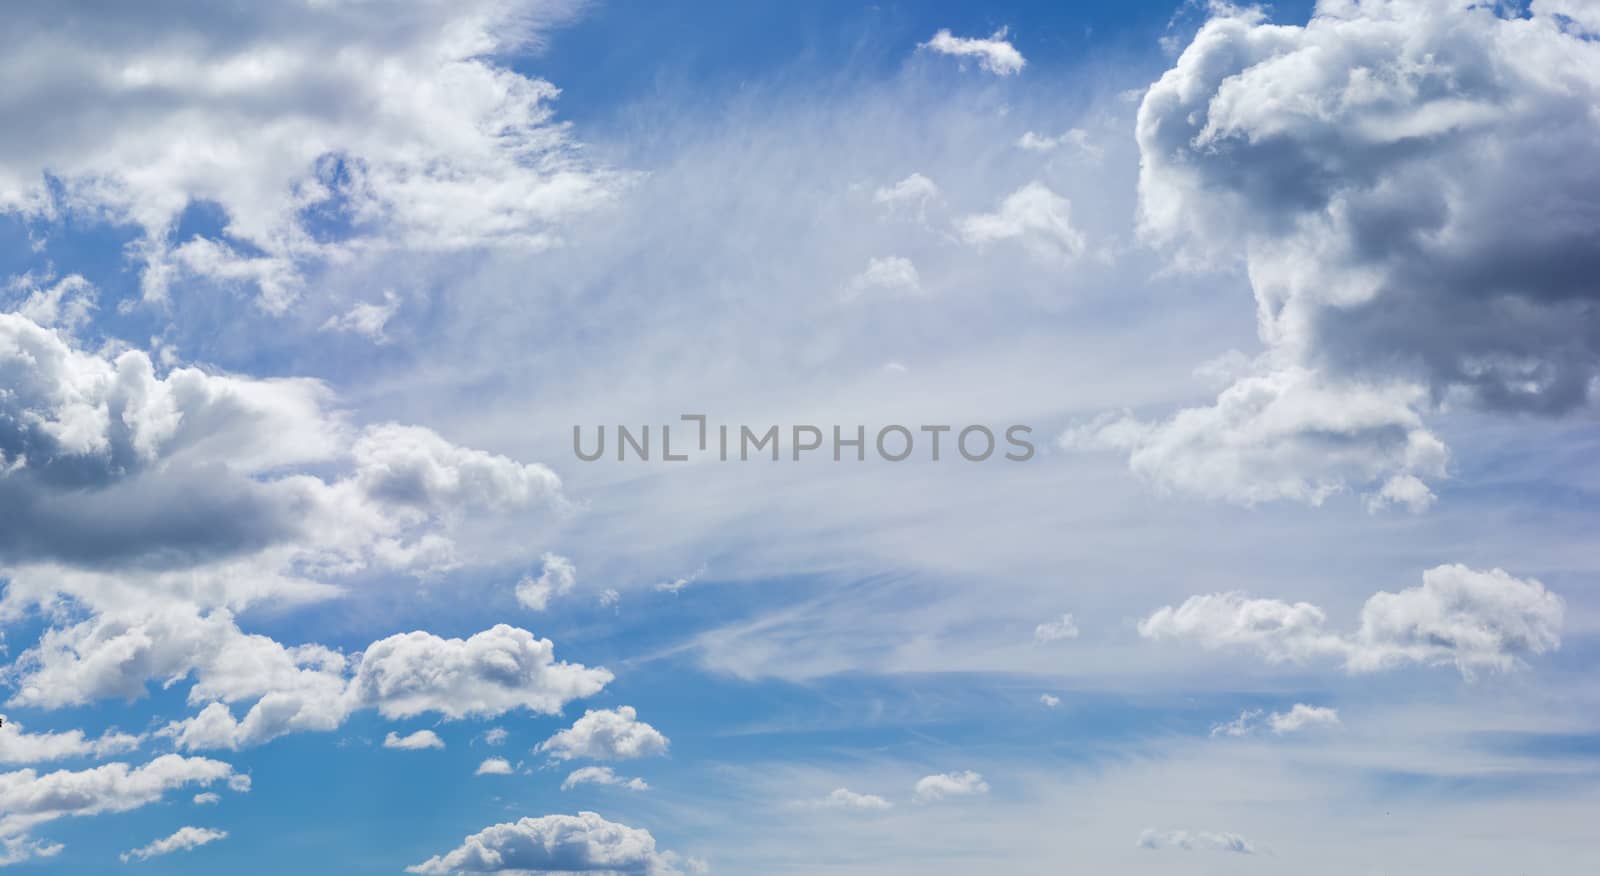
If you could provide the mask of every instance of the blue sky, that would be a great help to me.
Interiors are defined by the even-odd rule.
[[[1592,858],[1600,705],[1594,449],[1600,181],[1588,159],[1600,122],[1600,19],[1575,0],[1486,7],[1420,0],[1327,0],[1252,8],[1187,3],[646,4],[473,0],[104,10],[18,6],[0,44],[0,435],[0,867],[23,873],[154,872],[1041,873],[1576,873]],[[571,430],[671,425],[678,450],[696,412],[715,426],[779,427],[782,461],[579,461]],[[930,457],[924,425],[1029,427],[1029,461]],[[867,461],[791,456],[798,424],[867,434]],[[871,437],[897,423],[915,438],[910,460],[882,460]]]

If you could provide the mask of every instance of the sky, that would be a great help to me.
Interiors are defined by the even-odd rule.
[[[1577,874],[1600,855],[1600,588],[1595,415],[1600,379],[1600,17],[1590,0],[1321,0],[1315,3],[818,3],[315,0],[224,5],[177,0],[156,4],[10,3],[0,41],[0,864],[18,873],[191,873],[1060,874]]]

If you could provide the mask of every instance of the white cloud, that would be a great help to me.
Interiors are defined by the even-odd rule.
[[[1274,713],[1269,716],[1268,723],[1273,733],[1281,735],[1319,727],[1335,727],[1341,724],[1337,710],[1332,708],[1311,706],[1296,703],[1287,713]]]
[[[1342,725],[1337,710],[1332,708],[1311,706],[1297,703],[1287,712],[1275,712],[1268,714],[1259,709],[1245,710],[1235,719],[1227,723],[1214,725],[1209,733],[1213,737],[1223,736],[1238,737],[1249,735],[1262,726],[1265,713],[1265,724],[1275,735],[1284,735],[1310,729],[1336,727]]]
[[[919,803],[928,803],[951,797],[971,796],[987,794],[990,788],[979,773],[969,770],[957,773],[936,774],[923,777],[917,781],[914,787],[914,799]]]
[[[501,624],[465,639],[445,639],[420,631],[388,637],[368,647],[351,686],[362,702],[374,705],[384,717],[399,718],[435,711],[449,718],[497,715],[518,708],[541,714],[557,714],[568,701],[593,695],[613,678],[609,671],[555,661],[552,642],[537,638],[527,631]]]
[[[433,731],[424,729],[416,731],[403,737],[392,731],[388,732],[381,746],[388,749],[409,750],[440,749],[446,748],[443,740]]]
[[[1222,832],[1177,830],[1163,831],[1147,829],[1141,835],[1137,843],[1140,848],[1151,850],[1172,849],[1187,851],[1220,851],[1244,854],[1254,854],[1256,850],[1250,842],[1238,834]]]
[[[1499,15],[1492,7],[1456,10],[1417,0],[1323,7],[1304,28],[1267,25],[1256,12],[1223,7],[1146,96],[1139,115],[1142,223],[1151,238],[1202,252],[1245,252],[1264,340],[1292,361],[1361,376],[1404,374],[1431,384],[1435,392],[1462,391],[1486,406],[1558,410],[1583,401],[1597,372],[1596,351],[1581,303],[1594,297],[1584,266],[1594,266],[1593,221],[1550,222],[1550,215],[1581,216],[1596,187],[1595,175],[1571,150],[1600,136],[1600,120],[1565,109],[1600,96],[1600,45],[1563,30],[1543,7],[1527,18]],[[1490,63],[1500,74],[1487,80],[1470,73]]]
[[[1257,8],[1222,4],[1141,102],[1136,134],[1140,149],[1139,220],[1143,237],[1170,251],[1180,269],[1243,261],[1256,301],[1258,332],[1267,349],[1256,372],[1242,377],[1209,407],[1185,409],[1165,423],[1121,418],[1068,434],[1068,444],[1097,443],[1129,451],[1132,468],[1163,486],[1247,504],[1281,499],[1317,504],[1335,492],[1361,489],[1371,510],[1397,505],[1419,513],[1436,501],[1428,481],[1445,476],[1445,446],[1422,425],[1422,414],[1459,397],[1491,409],[1561,412],[1586,402],[1600,381],[1595,302],[1597,175],[1579,155],[1600,136],[1600,118],[1570,109],[1600,101],[1600,43],[1562,26],[1555,5],[1535,5],[1528,16],[1503,14],[1492,3],[1459,9],[1423,0],[1357,4],[1321,2],[1305,27],[1270,23]]]
[[[918,47],[938,53],[963,58],[975,58],[982,69],[999,76],[1008,76],[1021,72],[1026,62],[1023,56],[1007,39],[1007,28],[1002,28],[988,38],[968,38],[954,37],[948,29],[941,29],[928,41]]]
[[[680,876],[674,855],[657,851],[655,839],[648,831],[611,822],[592,812],[581,812],[576,815],[550,815],[493,825],[465,838],[460,847],[408,868],[406,872],[436,876],[457,873],[582,872],[640,873],[650,876]]]
[[[1060,265],[1072,262],[1085,252],[1086,244],[1082,235],[1070,222],[1071,205],[1068,200],[1052,191],[1043,182],[1029,182],[1004,198],[995,212],[969,215],[960,220],[958,229],[963,241],[981,248],[999,241],[1016,240],[1031,254],[1045,262]]]
[[[857,793],[841,786],[820,799],[804,801],[802,805],[812,808],[821,808],[857,811],[881,811],[894,807],[891,802],[878,795]]]
[[[474,775],[509,775],[513,773],[513,768],[510,762],[505,758],[491,757],[482,761],[475,771]]]
[[[552,597],[566,595],[574,589],[577,578],[576,568],[567,558],[548,552],[542,556],[543,567],[537,579],[525,576],[518,582],[515,593],[519,603],[533,611],[545,611]]]
[[[1034,639],[1036,643],[1046,643],[1068,639],[1078,638],[1079,630],[1072,613],[1063,613],[1059,619],[1045,622],[1037,625],[1034,632]]]
[[[589,766],[577,769],[568,775],[561,785],[562,790],[569,790],[583,784],[596,784],[623,787],[633,791],[642,791],[649,790],[649,785],[643,779],[621,777],[615,774],[612,768],[603,766]]]
[[[221,796],[214,792],[202,792],[194,795],[192,802],[196,805],[214,805],[219,804],[221,800]]]
[[[660,582],[655,586],[656,591],[671,593],[676,595],[705,574],[706,568],[702,566],[691,573],[666,581]]]
[[[1290,368],[1243,378],[1222,392],[1213,406],[1185,409],[1163,422],[1145,422],[1128,415],[1108,415],[1068,430],[1060,441],[1065,449],[1115,449],[1128,452],[1130,469],[1159,486],[1246,505],[1285,499],[1315,505],[1338,493],[1383,482],[1386,495],[1403,497],[1412,510],[1425,509],[1433,495],[1416,476],[1444,477],[1448,453],[1444,444],[1425,428],[1413,405],[1420,400],[1419,389],[1399,383],[1385,386],[1330,383],[1307,369]]]
[[[549,469],[454,445],[427,429],[385,423],[352,430],[326,385],[303,378],[254,379],[196,367],[174,368],[162,375],[143,351],[80,350],[70,337],[14,314],[0,314],[0,372],[9,390],[0,400],[0,503],[31,509],[0,533],[0,568],[10,584],[0,598],[0,618],[68,596],[92,610],[146,611],[174,600],[238,609],[269,600],[300,602],[333,597],[350,576],[391,571],[425,575],[458,566],[454,540],[495,515],[563,505],[559,481]],[[39,696],[50,701],[79,697],[72,688],[58,687]]]
[[[919,222],[925,221],[928,207],[938,202],[941,196],[939,187],[930,178],[920,173],[914,172],[892,185],[881,187],[874,191],[873,200],[891,214],[914,216]]]
[[[1505,671],[1519,666],[1524,658],[1559,648],[1565,603],[1533,579],[1518,579],[1499,569],[1481,571],[1458,565],[1443,565],[1425,571],[1420,587],[1374,594],[1363,607],[1360,627],[1352,634],[1339,634],[1325,629],[1325,612],[1311,604],[1252,598],[1237,592],[1192,596],[1178,607],[1164,606],[1138,624],[1139,633],[1146,638],[1188,640],[1210,649],[1241,647],[1254,650],[1270,661],[1301,662],[1320,657],[1341,657],[1347,671],[1354,673],[1378,671],[1410,664],[1453,665],[1469,679],[1479,670]]]
[[[357,709],[374,708],[386,718],[406,718],[429,712],[451,719],[495,716],[517,709],[556,715],[567,702],[597,693],[612,677],[609,671],[554,660],[552,643],[521,629],[500,625],[464,639],[446,639],[421,631],[387,637],[371,644],[356,662],[314,645],[289,650],[265,637],[241,635],[230,623],[214,645],[220,655],[195,657],[182,640],[171,640],[198,676],[188,698],[193,704],[215,699],[193,717],[171,723],[160,732],[185,749],[235,749],[257,745],[292,731],[332,731]],[[242,719],[236,719],[226,702],[256,700]]]
[[[1019,138],[1016,144],[1018,148],[1030,151],[1046,153],[1053,152],[1065,148],[1076,154],[1096,162],[1105,156],[1103,148],[1091,141],[1088,131],[1080,128],[1073,128],[1057,136],[1044,136],[1028,130]]]
[[[399,309],[399,299],[392,290],[384,290],[384,303],[358,302],[343,314],[330,317],[322,326],[322,330],[357,334],[379,343],[386,342],[384,328]]]
[[[123,753],[137,749],[143,741],[142,737],[113,731],[109,731],[94,739],[90,739],[80,730],[75,729],[62,732],[27,733],[21,724],[8,720],[5,726],[6,732],[0,734],[0,764],[31,764],[84,756],[101,757]]]
[[[498,746],[504,744],[508,736],[508,731],[501,727],[494,727],[486,731],[483,736],[485,743],[491,746]]]
[[[123,862],[140,861],[181,851],[187,851],[225,838],[229,835],[226,831],[185,826],[169,836],[152,842],[142,847],[123,853],[120,857]]]
[[[595,760],[623,760],[665,754],[669,745],[668,739],[648,723],[637,720],[637,712],[632,706],[622,706],[614,710],[589,710],[569,728],[560,731],[539,745],[536,750],[562,761],[583,758]]]
[[[565,15],[564,5],[470,0],[396,14],[382,7],[312,5],[292,15],[254,4],[190,15],[180,34],[131,9],[105,9],[97,29],[68,28],[55,18],[14,15],[0,45],[0,76],[33,86],[0,98],[0,112],[17,123],[0,144],[0,209],[43,218],[69,212],[109,218],[139,227],[145,297],[162,299],[171,281],[188,275],[257,286],[264,307],[282,310],[302,291],[308,268],[400,247],[415,251],[449,251],[482,246],[546,247],[557,241],[560,220],[610,201],[626,178],[592,166],[551,115],[557,88],[490,60]],[[218,206],[227,219],[222,234],[175,241],[173,231],[186,207],[201,201]]]
[[[41,326],[74,331],[89,321],[97,306],[97,294],[93,284],[79,274],[70,274],[55,281],[50,276],[36,277],[31,274],[24,274],[7,283],[10,293],[26,296],[14,307],[17,314]]]
[[[853,277],[846,286],[846,297],[853,298],[875,290],[901,296],[914,296],[922,293],[921,281],[915,265],[907,258],[895,256],[869,259],[867,266],[861,273]]]
[[[191,784],[206,786],[234,775],[231,765],[211,759],[167,754],[136,768],[119,761],[79,771],[63,770],[42,774],[30,769],[0,774],[0,840],[6,840],[6,856],[22,855],[21,860],[52,847],[29,843],[26,838],[27,831],[58,818],[130,811],[158,801],[166,792]]]
[[[1210,732],[1211,737],[1225,736],[1232,737],[1240,737],[1248,735],[1253,731],[1262,713],[1261,709],[1254,710],[1245,710],[1234,720],[1226,723],[1213,725]]]
[[[1046,693],[1040,695],[1039,700],[1041,704],[1048,708],[1052,709],[1058,707],[1061,702],[1060,698],[1051,694]]]

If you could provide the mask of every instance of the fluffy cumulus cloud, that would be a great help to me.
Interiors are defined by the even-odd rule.
[[[622,706],[613,710],[589,710],[569,728],[560,731],[539,745],[537,751],[548,754],[552,759],[564,761],[581,758],[596,760],[623,760],[665,754],[669,745],[668,739],[651,725],[637,719],[637,711],[631,706]]]
[[[959,222],[958,231],[963,241],[983,249],[1002,240],[1016,242],[1032,255],[1046,263],[1064,265],[1071,262],[1084,253],[1086,246],[1085,237],[1071,224],[1071,203],[1042,183],[1035,181],[1025,185],[1005,197],[994,212],[968,215]]]
[[[656,841],[648,831],[609,821],[594,812],[581,812],[576,815],[550,815],[493,825],[465,838],[460,847],[408,868],[407,872],[436,876],[460,873],[620,873],[674,876],[681,873],[675,855],[657,850]]]
[[[990,789],[982,775],[974,771],[966,771],[929,775],[918,780],[913,787],[914,799],[919,803],[935,802],[950,797],[960,797],[987,794]]]
[[[924,50],[959,58],[976,60],[981,69],[999,76],[1009,76],[1020,72],[1026,64],[1025,58],[1007,39],[1008,31],[1004,27],[987,38],[955,37],[949,29],[941,29],[929,40],[919,46]]]
[[[1341,371],[1405,372],[1425,379],[1438,393],[1458,389],[1491,406],[1560,411],[1586,400],[1600,365],[1594,309],[1600,265],[1600,173],[1586,157],[1587,146],[1600,136],[1600,44],[1560,20],[1563,4],[1534,2],[1529,16],[1502,14],[1489,4],[1468,8],[1422,0],[1322,0],[1306,27],[1268,26],[1256,12],[1228,10],[1204,26],[1178,61],[1146,95],[1138,120],[1144,224],[1157,239],[1245,251],[1265,339],[1304,361]]]
[[[610,200],[624,179],[587,163],[551,112],[557,88],[488,60],[535,39],[541,26],[566,15],[570,3],[471,1],[410,7],[310,2],[218,8],[202,2],[183,2],[160,18],[122,7],[95,10],[93,26],[68,26],[84,19],[43,7],[12,9],[0,47],[0,75],[31,86],[0,95],[0,111],[16,122],[0,140],[0,210],[50,218],[68,212],[107,218],[139,228],[144,294],[161,299],[173,281],[190,276],[253,287],[267,308],[284,309],[302,289],[310,267],[394,246],[434,251],[491,245],[548,246],[561,219]],[[195,202],[216,205],[226,217],[221,233],[176,240],[177,220]]]
[[[458,565],[453,536],[486,515],[561,506],[560,481],[548,468],[454,445],[428,429],[388,423],[352,428],[328,388],[314,379],[257,379],[188,366],[161,372],[145,351],[84,350],[69,336],[14,313],[0,315],[0,379],[9,389],[0,399],[0,501],[19,512],[0,536],[0,569],[10,581],[0,605],[0,617],[66,596],[99,610],[173,600],[237,608],[270,599],[309,600],[337,595],[341,580],[357,574],[437,572]]]
[[[1036,643],[1043,644],[1068,639],[1078,638],[1079,630],[1072,613],[1063,613],[1059,619],[1044,622],[1037,625],[1034,631],[1034,639]]]
[[[545,553],[542,558],[543,568],[538,578],[526,577],[520,580],[515,590],[516,597],[522,605],[534,611],[544,611],[553,597],[566,595],[575,588],[577,577],[576,568],[567,558],[551,553]]]
[[[430,730],[419,730],[410,734],[402,736],[393,731],[388,732],[381,746],[388,749],[408,750],[444,749],[445,745],[442,739],[434,732]]]
[[[79,771],[61,770],[44,774],[30,769],[0,774],[0,842],[4,843],[0,858],[14,862],[59,851],[59,846],[34,841],[27,836],[30,829],[59,818],[131,811],[158,801],[169,791],[188,785],[206,786],[236,777],[230,764],[210,759],[168,754],[137,767],[119,761]]]
[[[1422,585],[1397,592],[1380,592],[1369,598],[1362,609],[1360,627],[1349,634],[1328,630],[1325,613],[1315,605],[1249,597],[1237,592],[1193,596],[1178,606],[1165,606],[1138,623],[1139,633],[1146,638],[1191,641],[1207,649],[1242,648],[1253,650],[1272,662],[1301,662],[1317,658],[1337,658],[1352,673],[1370,672],[1414,664],[1455,666],[1465,677],[1482,670],[1503,671],[1518,667],[1526,658],[1559,648],[1564,612],[1563,600],[1534,579],[1519,579],[1499,569],[1481,571],[1458,565],[1444,565],[1425,571]],[[1307,721],[1313,716],[1290,714],[1284,722]]]
[[[562,783],[561,789],[565,791],[586,784],[618,786],[634,791],[642,791],[649,790],[649,785],[643,779],[618,776],[612,768],[603,766],[589,766],[580,768],[570,773]]]
[[[1140,848],[1150,850],[1174,849],[1184,851],[1217,851],[1244,854],[1255,854],[1255,847],[1238,833],[1180,830],[1159,831],[1147,828],[1141,835],[1137,843]]]
[[[323,649],[285,649],[276,643],[258,645],[262,662],[237,675],[215,675],[215,666],[199,666],[190,702],[215,699],[194,717],[171,723],[161,731],[185,749],[236,749],[260,744],[289,732],[335,730],[354,710],[370,708],[389,718],[405,718],[431,712],[447,719],[496,716],[519,708],[541,714],[557,714],[566,703],[599,692],[612,678],[610,671],[555,660],[552,642],[518,628],[499,625],[464,639],[446,639],[421,631],[394,635],[373,643],[354,661]],[[256,699],[243,718],[236,718],[226,702]]]
[[[168,836],[124,853],[120,857],[123,862],[141,861],[182,851],[187,851],[226,838],[229,833],[221,830],[185,826]]]
[[[1161,487],[1249,505],[1281,499],[1317,505],[1336,494],[1355,489],[1371,488],[1375,508],[1392,501],[1420,511],[1433,502],[1433,493],[1416,475],[1445,476],[1448,450],[1425,426],[1413,406],[1421,390],[1405,384],[1361,385],[1327,381],[1310,369],[1290,368],[1243,378],[1224,391],[1212,406],[1185,409],[1163,422],[1147,422],[1128,414],[1105,415],[1066,432],[1061,443],[1071,449],[1117,449],[1128,452],[1132,470]]]
[[[506,758],[492,757],[483,760],[475,770],[474,775],[510,775],[515,771],[512,765]]]
[[[1493,409],[1561,412],[1589,401],[1600,373],[1600,177],[1587,147],[1600,136],[1600,44],[1562,2],[1533,2],[1528,14],[1425,0],[1322,0],[1306,26],[1269,25],[1257,10],[1220,4],[1173,66],[1145,95],[1138,118],[1141,230],[1191,266],[1243,256],[1268,356],[1209,407],[1187,410],[1162,423],[1119,419],[1078,435],[1130,452],[1135,469],[1166,486],[1245,503],[1282,499],[1315,503],[1347,487],[1367,492],[1369,507],[1425,508],[1435,500],[1426,482],[1443,476],[1444,448],[1422,425],[1418,413],[1456,397]]]
[[[144,740],[140,736],[113,731],[109,731],[92,740],[79,729],[57,732],[28,733],[22,725],[9,720],[5,723],[6,733],[0,733],[0,764],[27,764],[47,762],[75,757],[104,757],[136,750]]]

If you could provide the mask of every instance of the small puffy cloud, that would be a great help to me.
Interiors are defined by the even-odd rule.
[[[1255,854],[1255,847],[1247,840],[1236,833],[1179,830],[1159,831],[1148,829],[1141,834],[1137,847],[1149,850],[1172,849],[1186,851],[1218,851],[1245,854]]]
[[[500,511],[559,497],[560,480],[549,468],[538,464],[522,464],[502,456],[451,444],[429,429],[390,423],[369,428],[351,449],[357,465],[358,480],[368,494],[391,503],[434,513],[479,509]]]
[[[1060,698],[1051,694],[1046,693],[1039,696],[1039,701],[1044,707],[1052,709],[1058,707],[1061,702]]]
[[[1311,706],[1297,703],[1286,713],[1274,713],[1269,716],[1268,723],[1273,733],[1281,735],[1319,727],[1324,728],[1340,726],[1341,722],[1337,710],[1332,708]]]
[[[929,775],[918,780],[914,787],[914,799],[919,803],[928,803],[951,797],[972,796],[986,794],[991,789],[979,773],[969,770],[964,772]]]
[[[949,29],[941,29],[928,41],[921,44],[919,48],[945,55],[975,59],[983,70],[1001,76],[1008,76],[1020,72],[1026,64],[1024,57],[1007,39],[1008,29],[1002,28],[987,38],[965,38],[953,36]]]
[[[509,775],[513,773],[513,766],[506,758],[492,757],[482,761],[475,771],[473,775]]]
[[[569,559],[549,552],[542,555],[542,569],[538,578],[523,577],[516,586],[515,594],[519,602],[525,607],[534,611],[545,611],[552,597],[566,595],[574,589],[577,578],[576,568]]]
[[[1310,729],[1339,727],[1341,723],[1337,710],[1332,708],[1295,704],[1289,711],[1266,714],[1262,709],[1244,710],[1236,719],[1226,723],[1214,725],[1210,732],[1211,736],[1241,737],[1251,734],[1264,725],[1276,735],[1284,735]]]
[[[705,574],[706,568],[702,566],[691,573],[666,581],[659,582],[655,587],[656,591],[671,593],[676,595]]]
[[[386,342],[384,327],[399,309],[399,299],[391,290],[385,290],[383,303],[360,302],[354,305],[347,312],[329,318],[321,327],[323,331],[341,332],[358,334],[378,343]]]
[[[169,836],[121,854],[120,858],[123,862],[140,861],[181,851],[187,851],[225,838],[229,835],[226,831],[185,826]]]
[[[612,768],[603,766],[590,766],[577,769],[568,775],[561,785],[561,789],[565,791],[584,784],[597,784],[623,787],[633,791],[642,791],[649,790],[649,786],[643,779],[621,777],[615,774]]]
[[[584,811],[574,815],[550,815],[493,825],[465,838],[459,847],[408,868],[407,872],[429,876],[465,873],[532,873],[541,872],[586,873],[593,872],[643,874],[647,876],[682,876],[674,855],[658,851],[654,837],[647,831],[608,821],[596,813]]]
[[[801,805],[811,808],[821,808],[860,811],[880,811],[892,808],[894,804],[878,795],[858,793],[842,787],[834,790],[827,795],[819,799],[804,801]]]
[[[192,802],[196,805],[215,805],[221,802],[221,796],[214,792],[202,792],[194,795]]]
[[[491,746],[498,746],[504,744],[508,736],[508,731],[501,727],[493,727],[486,731],[483,735],[484,742]]]
[[[1565,603],[1534,579],[1519,579],[1499,569],[1481,571],[1458,565],[1442,565],[1423,572],[1423,585],[1398,592],[1380,592],[1366,600],[1358,630],[1343,635],[1326,629],[1326,614],[1315,605],[1254,598],[1238,592],[1193,596],[1178,606],[1165,606],[1138,623],[1139,634],[1145,638],[1191,641],[1206,649],[1247,648],[1274,662],[1300,662],[1321,657],[1340,657],[1349,673],[1371,672],[1406,665],[1453,665],[1469,679],[1479,670],[1505,671],[1520,666],[1525,658],[1559,648]]]
[[[895,296],[913,296],[922,293],[921,279],[914,264],[907,258],[895,256],[871,258],[863,271],[850,280],[845,289],[845,297],[853,298],[875,291],[880,291]]]
[[[648,723],[637,720],[637,711],[629,705],[612,710],[589,710],[569,728],[560,731],[539,745],[536,750],[549,755],[552,759],[563,761],[581,758],[596,760],[623,760],[665,754],[669,745],[668,739]]]
[[[1097,161],[1105,156],[1103,148],[1091,141],[1088,132],[1075,127],[1057,136],[1044,136],[1031,131],[1026,132],[1017,140],[1016,147],[1029,151],[1047,153],[1065,149],[1082,157]]]
[[[979,248],[1003,241],[1017,241],[1031,254],[1043,261],[1059,265],[1073,261],[1086,251],[1086,243],[1081,233],[1072,226],[1070,219],[1071,205],[1067,199],[1055,193],[1042,183],[1036,181],[1028,183],[1004,198],[995,212],[968,215],[960,220],[957,230],[964,241]]]
[[[394,731],[388,732],[381,746],[387,749],[410,750],[439,749],[445,748],[445,743],[434,731],[423,729],[401,737]]]
[[[923,174],[915,172],[892,185],[881,187],[874,191],[873,201],[892,215],[913,216],[919,221],[925,220],[928,207],[940,200],[940,189],[932,180]]]
[[[1034,640],[1038,643],[1044,643],[1077,638],[1080,633],[1072,613],[1063,613],[1059,619],[1045,622],[1037,625],[1034,632]]]

